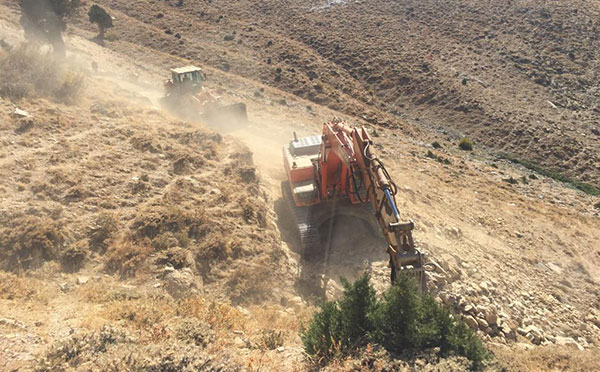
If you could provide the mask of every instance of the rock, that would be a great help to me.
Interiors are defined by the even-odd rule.
[[[197,290],[201,284],[199,277],[194,276],[189,268],[185,268],[181,270],[174,270],[166,275],[164,279],[165,281],[165,289],[173,298],[178,299],[186,297],[197,292]]]
[[[498,318],[495,312],[491,309],[486,309],[485,314],[485,319],[489,325],[493,325],[497,324]]]
[[[480,283],[479,286],[482,290],[484,292],[489,292],[490,286],[488,282],[486,281],[484,281]]]
[[[22,118],[26,118],[30,117],[30,115],[27,111],[20,109],[16,107],[13,113],[14,116]]]
[[[518,332],[522,335],[527,338],[533,343],[537,345],[541,344],[541,343],[544,339],[542,331],[537,327],[533,325],[528,325],[527,327],[523,328],[518,328]]]
[[[234,345],[239,348],[246,348],[246,343],[242,338],[238,336],[239,337],[235,337],[234,341]]]
[[[485,329],[488,327],[489,327],[489,325],[486,320],[481,317],[477,317],[476,320],[480,328]]]
[[[80,276],[76,278],[76,283],[80,285],[85,284],[89,281],[89,277],[85,276]]]
[[[464,312],[468,313],[472,313],[474,311],[474,307],[471,305],[469,304],[465,306],[464,311]]]
[[[238,311],[245,316],[249,316],[250,315],[250,311],[243,307],[239,306],[237,306]]]
[[[525,343],[516,343],[515,346],[518,349],[525,351],[533,349],[534,347],[533,345]]]
[[[301,297],[299,296],[295,296],[291,298],[290,298],[288,302],[290,306],[302,308],[304,305],[304,303]]]
[[[503,323],[500,329],[501,331],[507,339],[510,339],[515,340],[516,338],[516,334],[514,331],[507,322],[503,322]]]
[[[170,265],[166,265],[163,270],[163,273],[166,274],[170,273],[175,271],[175,268],[174,267]]]
[[[585,318],[586,321],[594,325],[598,328],[600,328],[600,316],[599,316],[595,314],[588,314]]]
[[[281,352],[285,351],[285,348],[282,346],[280,346],[276,348],[277,352]]]
[[[584,349],[578,342],[573,339],[574,338],[568,337],[556,336],[556,344],[563,346],[569,346],[574,347],[581,351],[585,350]]]
[[[563,273],[563,269],[555,264],[551,262],[548,262],[546,265],[548,268],[557,274],[561,274]]]
[[[478,323],[476,319],[472,316],[470,315],[466,315],[468,316],[464,316],[463,321],[472,329],[477,329],[478,327]]]

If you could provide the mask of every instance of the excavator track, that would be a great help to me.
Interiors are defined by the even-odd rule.
[[[288,180],[281,183],[282,192],[282,196],[286,203],[289,211],[293,217],[298,233],[301,246],[301,255],[304,260],[310,260],[318,256],[321,248],[321,240],[319,230],[319,225],[317,224],[311,219],[312,215],[311,207],[300,207],[296,206],[291,192]]]

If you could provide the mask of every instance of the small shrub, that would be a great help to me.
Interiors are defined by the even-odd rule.
[[[441,144],[437,141],[436,141],[432,143],[432,147],[435,149],[440,149],[442,147]]]
[[[597,209],[599,209],[600,211],[600,201],[598,201],[598,202],[594,204],[594,208]]]
[[[234,35],[226,35],[224,38],[225,41],[230,41],[234,40]]]
[[[313,319],[308,329],[300,335],[306,352],[314,357],[321,363],[340,355],[361,338],[365,338],[367,334],[374,331],[372,321],[369,316],[376,304],[376,298],[375,291],[369,283],[370,276],[365,274],[352,284],[342,279],[344,287],[344,297],[339,301],[325,302],[321,304],[320,310]]]
[[[86,248],[88,243],[85,240],[75,244],[66,249],[62,252],[60,261],[62,270],[69,272],[76,272],[81,269],[86,258],[87,254]]]
[[[281,99],[277,102],[281,105],[285,105],[283,106],[287,105],[287,103],[286,99],[282,99],[284,98]]]
[[[193,317],[183,318],[176,331],[176,337],[181,340],[186,342],[195,344],[196,346],[205,347],[213,341],[214,333],[209,324]]]
[[[502,180],[510,184],[515,185],[513,184],[518,184],[518,180],[517,180],[511,176],[508,178]]]
[[[324,302],[306,330],[302,330],[301,337],[306,352],[315,358],[316,363],[324,364],[333,358],[341,356],[367,342],[377,343],[385,347],[389,352],[400,354],[410,351],[417,352],[431,348],[439,347],[442,356],[461,355],[471,360],[473,369],[480,369],[489,357],[487,350],[473,332],[462,322],[453,317],[449,309],[437,303],[432,296],[419,293],[413,278],[405,275],[398,276],[394,285],[383,294],[381,299],[377,299],[374,289],[369,283],[369,276],[366,274],[352,284],[343,281],[345,289],[343,298],[338,301]]]
[[[435,154],[430,150],[429,149],[427,153],[425,156],[429,158],[433,159],[440,163],[447,165],[450,165],[451,163],[449,159]]]
[[[273,350],[283,345],[284,339],[282,332],[278,331],[271,330],[269,331],[263,331],[260,337],[258,344],[259,348],[263,350]]]
[[[110,240],[118,230],[118,221],[114,215],[107,213],[101,213],[96,218],[89,231],[90,246],[92,249],[104,251],[106,248]]]
[[[8,226],[4,229],[0,229],[0,268],[9,271],[19,271],[25,269],[37,268],[44,262],[58,258],[63,244],[64,238],[59,226],[49,219],[32,216],[25,216],[11,219]]]
[[[107,253],[107,260],[105,264],[105,269],[112,273],[118,273],[121,277],[125,278],[134,276],[141,265],[146,259],[152,251],[151,247],[143,243],[136,243],[129,240],[120,240],[112,244]]]
[[[474,144],[472,140],[467,137],[463,138],[459,141],[459,148],[462,150],[467,151],[471,151],[473,150],[473,146]]]
[[[528,183],[529,185],[529,181],[527,177],[525,176],[523,176],[522,175],[521,180],[522,183],[527,185]]]
[[[54,95],[61,101],[67,103],[72,103],[78,98],[82,91],[84,87],[84,75],[79,72],[75,72],[69,71],[63,73],[62,78],[62,83]]]

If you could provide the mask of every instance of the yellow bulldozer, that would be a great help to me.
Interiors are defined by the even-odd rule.
[[[164,82],[165,95],[161,100],[162,107],[188,120],[194,121],[199,120],[218,129],[233,129],[237,127],[247,125],[248,121],[246,104],[240,102],[230,103],[223,103],[222,91],[211,91],[204,87],[203,83],[206,79],[206,75],[201,68],[192,65],[179,68],[171,69],[171,78]]]

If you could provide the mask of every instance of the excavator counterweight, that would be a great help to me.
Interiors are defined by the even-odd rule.
[[[324,124],[322,135],[298,138],[295,133],[292,141],[283,147],[284,166],[288,177],[282,188],[283,197],[287,199],[294,213],[303,250],[303,258],[308,259],[322,248],[318,231],[320,225],[326,220],[340,214],[348,215],[365,220],[374,229],[379,226],[387,242],[387,250],[390,260],[392,283],[399,272],[408,272],[414,274],[421,289],[425,288],[424,255],[414,245],[412,234],[415,224],[411,221],[402,221],[396,200],[397,188],[375,151],[372,140],[364,127],[353,128],[335,117],[332,121]]]

